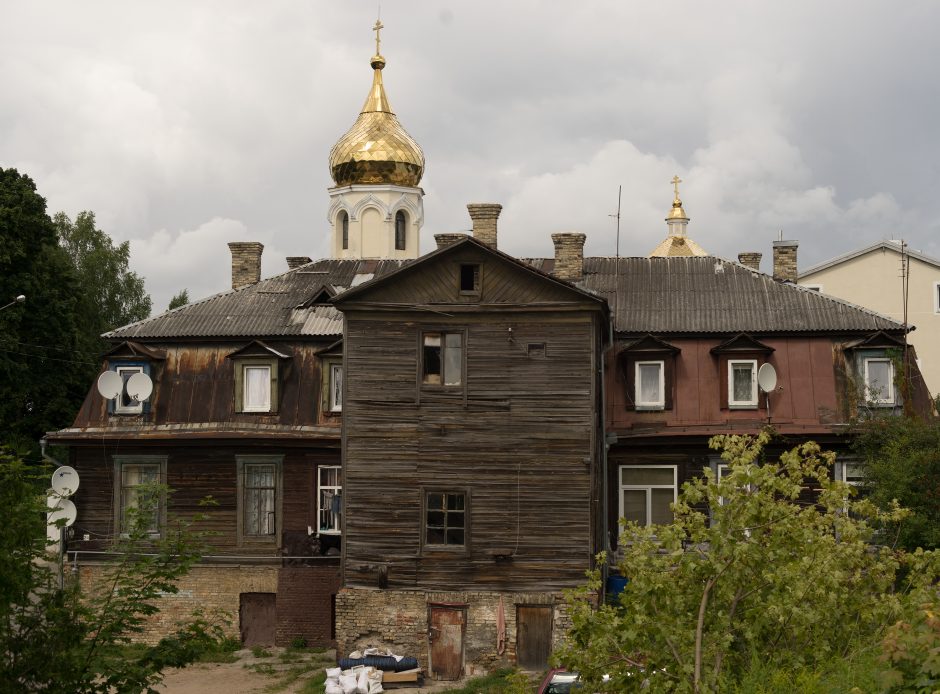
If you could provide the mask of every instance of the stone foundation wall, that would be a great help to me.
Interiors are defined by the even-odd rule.
[[[373,646],[390,648],[397,654],[416,657],[421,667],[428,669],[428,603],[466,604],[467,621],[464,645],[466,675],[472,675],[516,664],[516,606],[521,605],[553,605],[552,648],[560,645],[571,623],[561,593],[435,592],[386,590],[361,588],[342,588],[336,599],[336,641],[338,657],[345,657],[349,652]],[[501,594],[503,598],[506,626],[506,647],[503,655],[497,654],[497,611]]]
[[[188,620],[197,609],[208,618],[221,620],[226,635],[236,639],[240,638],[239,610],[241,593],[276,593],[277,627],[276,645],[288,645],[292,639],[303,636],[311,646],[332,646],[332,599],[340,585],[338,562],[304,567],[221,565],[206,564],[194,567],[178,584],[179,593],[162,596],[158,604],[160,611],[148,619],[148,624],[138,640],[152,645],[176,630],[178,623]],[[103,580],[107,565],[90,563],[79,565],[77,577],[84,592],[91,595],[110,588]]]

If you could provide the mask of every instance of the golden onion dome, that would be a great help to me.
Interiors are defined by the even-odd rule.
[[[377,50],[370,63],[374,71],[372,87],[359,116],[351,128],[339,139],[330,152],[329,163],[331,175],[337,186],[360,184],[389,184],[412,187],[418,186],[424,171],[424,155],[419,145],[404,129],[390,108],[383,85],[382,71],[387,62],[379,52],[377,39]]]

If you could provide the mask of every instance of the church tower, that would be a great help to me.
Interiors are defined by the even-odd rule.
[[[332,230],[331,255],[335,258],[374,258],[413,259],[419,256],[419,236],[423,221],[423,191],[419,186],[424,170],[424,155],[419,145],[404,129],[392,111],[385,93],[382,76],[386,62],[380,51],[380,32],[383,27],[380,21],[375,21],[376,51],[370,62],[374,72],[372,87],[359,116],[353,125],[332,148],[329,159],[330,173],[336,187],[328,189],[331,200],[328,217]]]
[[[670,212],[665,220],[667,224],[667,237],[650,253],[649,257],[703,256],[709,254],[694,241],[687,236],[687,230],[689,219],[685,212],[679,195],[678,186],[682,181],[678,176],[674,176],[671,182],[674,187],[674,200]]]

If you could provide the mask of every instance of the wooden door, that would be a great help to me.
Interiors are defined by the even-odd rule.
[[[240,607],[239,616],[241,641],[244,646],[269,646],[275,644],[276,624],[276,597],[274,593],[241,593],[240,598]]]
[[[517,637],[516,651],[517,655],[517,665],[521,668],[532,670],[543,670],[547,668],[551,645],[553,610],[551,606],[518,605],[517,610],[517,625],[516,629]]]
[[[429,656],[431,677],[440,680],[457,680],[463,675],[463,639],[466,621],[466,612],[464,607],[444,606],[429,606]]]

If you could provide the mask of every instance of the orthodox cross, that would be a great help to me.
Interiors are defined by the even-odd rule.
[[[372,30],[376,33],[376,55],[380,55],[380,30],[385,27],[378,18]]]
[[[675,174],[671,181],[674,185],[675,197],[677,199],[679,198],[678,183],[684,182]]]

